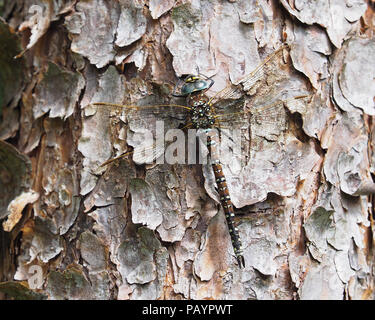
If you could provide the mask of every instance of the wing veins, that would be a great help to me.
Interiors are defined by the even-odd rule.
[[[240,86],[241,85],[246,88],[247,92],[264,74],[263,72],[269,62],[272,60],[288,46],[287,44],[284,44],[281,46],[271,54],[267,58],[263,60],[261,64],[256,67],[256,69],[249,74],[239,80],[234,89],[232,85],[228,86],[222,90],[217,93],[210,99],[211,103],[215,103],[223,99],[229,99],[237,93],[241,92],[242,90]]]

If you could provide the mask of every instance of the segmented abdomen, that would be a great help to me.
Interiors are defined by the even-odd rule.
[[[219,138],[216,130],[206,129],[207,137],[207,144],[210,155],[211,160],[216,182],[218,187],[218,191],[220,196],[220,200],[223,207],[229,231],[233,247],[238,263],[241,268],[245,266],[244,258],[243,257],[242,244],[240,239],[238,230],[234,224],[234,208],[230,196],[226,181],[220,161],[218,152]]]

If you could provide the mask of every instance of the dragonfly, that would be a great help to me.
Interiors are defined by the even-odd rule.
[[[125,112],[127,119],[147,122],[148,117],[160,114],[164,119],[168,118],[183,122],[181,129],[197,129],[204,135],[208,154],[215,179],[215,188],[219,195],[220,203],[223,209],[234,253],[239,267],[244,269],[245,265],[244,253],[239,231],[235,223],[235,210],[223,170],[220,148],[220,142],[224,134],[225,124],[233,127],[248,122],[250,117],[253,121],[263,124],[268,121],[275,122],[280,111],[286,104],[291,105],[301,103],[306,103],[306,99],[310,99],[311,95],[307,88],[301,95],[300,83],[293,86],[288,81],[287,76],[280,80],[274,89],[270,89],[268,93],[269,99],[257,106],[257,102],[254,98],[250,107],[245,102],[244,96],[257,97],[256,91],[262,91],[261,83],[265,81],[278,69],[280,64],[289,65],[283,59],[290,48],[288,44],[284,44],[266,58],[254,71],[239,80],[236,84],[232,84],[217,92],[210,95],[210,91],[215,82],[212,77],[208,77],[199,73],[186,75],[177,81],[171,95],[179,99],[184,99],[186,103],[174,104],[124,105],[107,102],[95,102],[90,104],[97,108],[119,109]],[[100,167],[104,167],[118,160],[131,155],[136,163],[145,163],[144,152],[148,150],[152,150],[150,158],[154,160],[160,155],[158,149],[154,147],[154,140],[149,146],[142,149],[142,157],[136,150],[125,152],[102,163]],[[164,145],[159,149],[164,150]]]

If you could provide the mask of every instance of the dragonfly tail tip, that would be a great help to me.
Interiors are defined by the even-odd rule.
[[[243,256],[241,255],[237,256],[237,258],[238,264],[241,269],[244,268],[245,268],[245,261]]]

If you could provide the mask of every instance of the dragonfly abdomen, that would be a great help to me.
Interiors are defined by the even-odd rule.
[[[234,213],[234,209],[229,192],[222,166],[220,162],[218,152],[217,150],[219,137],[215,131],[209,129],[205,131],[209,134],[207,134],[207,144],[210,155],[216,183],[218,188],[218,192],[220,196],[220,201],[224,211],[226,220],[230,235],[233,248],[240,268],[244,267],[245,265],[243,254],[242,244],[240,238],[238,229],[235,227],[234,220],[235,215]]]

